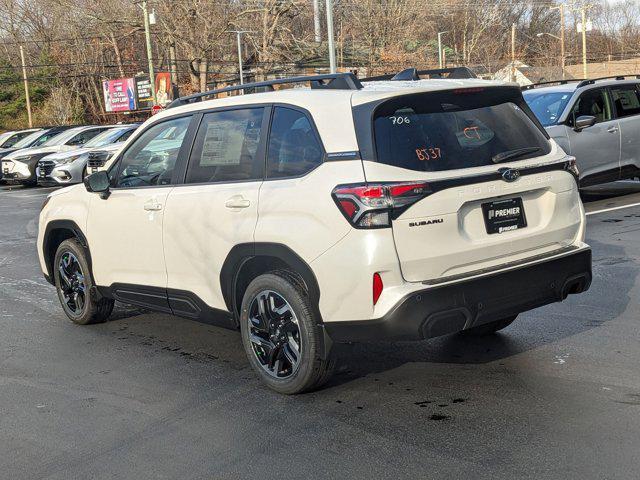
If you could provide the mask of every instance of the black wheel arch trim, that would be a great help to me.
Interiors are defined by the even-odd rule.
[[[229,311],[234,312],[238,311],[235,299],[236,288],[240,273],[246,262],[256,257],[273,257],[290,266],[294,272],[301,276],[306,286],[314,307],[317,308],[320,297],[320,291],[318,282],[311,268],[299,255],[286,245],[267,242],[257,242],[236,245],[230,250],[222,266],[220,274],[220,284],[225,303]]]
[[[93,284],[95,285],[95,281],[93,277],[91,255],[88,243],[85,235],[81,228],[72,220],[52,220],[47,224],[43,238],[43,255],[47,271],[44,274],[46,280],[53,285],[55,285],[53,269],[53,256],[55,256],[55,252],[50,252],[51,244],[53,237],[53,231],[64,230],[72,233],[74,238],[78,240],[86,251],[87,257],[87,261],[90,271],[89,273]]]

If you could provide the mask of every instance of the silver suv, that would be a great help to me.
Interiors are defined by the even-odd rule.
[[[640,81],[636,75],[632,78],[619,76],[599,79],[561,81],[525,86],[523,93],[525,100],[553,139],[569,154],[576,157],[580,173],[580,186],[588,186],[627,178],[640,177]]]

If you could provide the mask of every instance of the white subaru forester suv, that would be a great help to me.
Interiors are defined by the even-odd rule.
[[[106,321],[116,301],[239,329],[250,364],[269,387],[288,395],[317,388],[328,379],[335,364],[335,344],[371,340],[418,340],[459,332],[482,335],[502,329],[523,312],[587,290],[591,281],[591,250],[585,243],[585,213],[577,190],[575,162],[550,139],[527,106],[517,85],[477,80],[423,80],[414,72],[410,80],[360,81],[350,73],[266,81],[182,98],[141,126],[114,157],[109,169],[89,175],[83,184],[51,193],[41,212],[37,248],[42,269],[49,282],[55,285],[65,314],[78,325]],[[312,87],[274,90],[273,85],[306,82]],[[245,94],[203,101],[203,97],[243,90]]]

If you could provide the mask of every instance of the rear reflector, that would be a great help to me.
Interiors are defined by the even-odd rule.
[[[380,274],[376,272],[373,276],[373,305],[376,305],[379,298],[382,292],[383,288],[383,283]]]

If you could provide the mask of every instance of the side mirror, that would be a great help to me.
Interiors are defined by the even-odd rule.
[[[596,122],[596,117],[588,115],[581,115],[575,121],[574,131],[580,131],[586,128],[593,126]]]
[[[87,191],[93,193],[99,193],[102,199],[106,199],[109,195],[110,181],[109,176],[107,171],[99,171],[84,178],[84,184]]]

